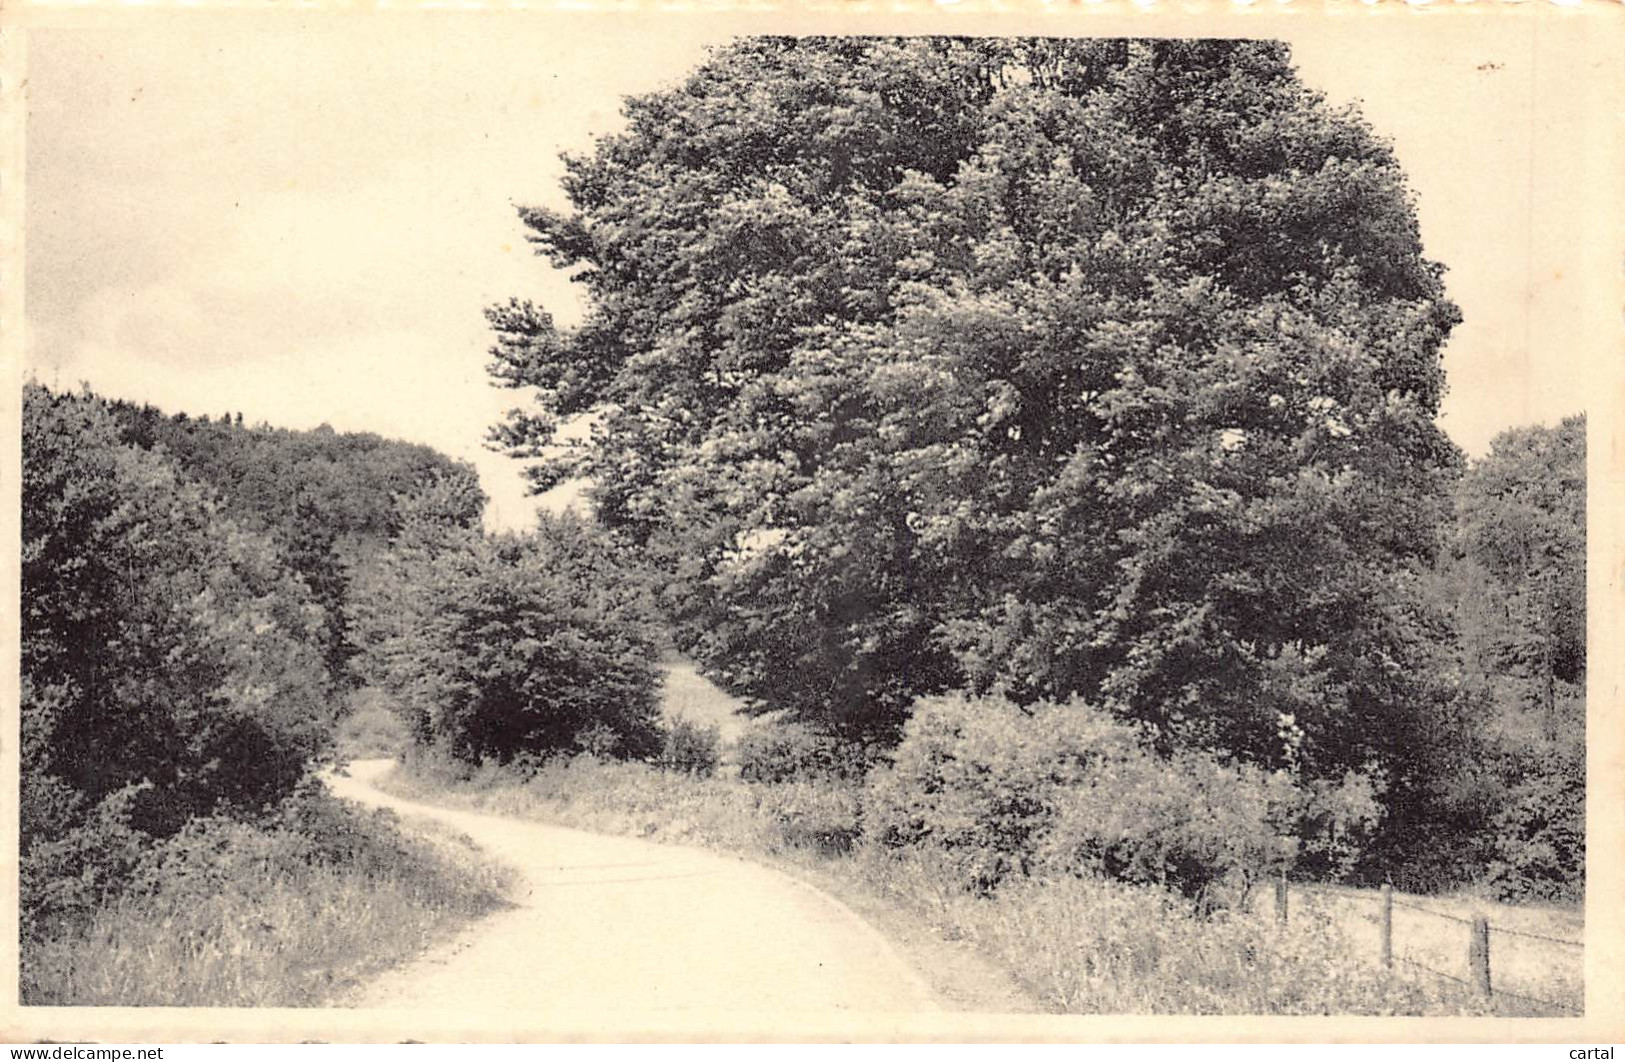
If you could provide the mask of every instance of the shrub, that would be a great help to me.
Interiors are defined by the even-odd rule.
[[[1007,876],[1031,871],[1042,834],[1051,825],[1061,792],[1086,781],[1091,771],[1105,762],[1130,756],[1138,748],[1132,730],[1080,705],[1040,705],[1028,710],[998,697],[976,698],[955,694],[918,701],[891,765],[872,774],[865,796],[864,822],[866,835],[880,847],[895,849],[931,848],[940,851],[960,879],[978,890],[990,890]]]
[[[622,743],[620,734],[606,722],[595,720],[582,727],[576,734],[573,743],[574,749],[584,755],[603,760],[611,759]],[[516,754],[532,758],[538,754],[533,750],[525,749]]]
[[[867,835],[883,849],[934,849],[968,888],[987,893],[1012,874],[1102,874],[1130,882],[1159,884],[1212,902],[1211,886],[1232,874],[1242,889],[1264,868],[1281,864],[1292,851],[1272,826],[1272,809],[1287,799],[1291,786],[1284,777],[1226,765],[1192,752],[1169,761],[1142,747],[1134,729],[1082,704],[1042,704],[1026,709],[1001,698],[954,695],[920,701],[891,767],[875,774],[868,789],[864,821]]]
[[[799,780],[863,778],[879,757],[876,746],[843,739],[817,730],[803,723],[776,717],[764,717],[751,722],[738,739],[735,755],[740,767],[740,778],[751,782],[778,783]]]
[[[1243,897],[1262,873],[1285,865],[1293,851],[1293,841],[1280,836],[1272,824],[1271,809],[1289,799],[1293,791],[1285,776],[1223,765],[1206,756],[1185,752],[1168,761],[1148,752],[1138,752],[1104,764],[1083,781],[1058,795],[1055,819],[1041,846],[1042,863],[1049,872],[1106,876],[1126,883],[1159,885],[1196,900],[1208,911],[1220,904],[1213,887],[1228,878]]]
[[[720,761],[720,729],[715,726],[702,726],[683,717],[679,717],[673,721],[666,734],[658,764],[665,769],[703,776],[714,775]]]
[[[20,914],[24,938],[56,932],[89,916],[95,909],[120,893],[127,885],[153,839],[130,825],[130,809],[134,799],[152,787],[131,785],[103,799],[75,825],[39,832],[22,851],[20,861]],[[72,791],[49,779],[46,784],[70,801]]]
[[[1349,771],[1340,778],[1311,781],[1288,794],[1278,814],[1298,844],[1295,871],[1299,877],[1322,881],[1342,881],[1349,878],[1381,825],[1383,817],[1379,783],[1370,775]]]

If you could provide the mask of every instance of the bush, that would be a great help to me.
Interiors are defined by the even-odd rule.
[[[1349,770],[1342,778],[1315,780],[1293,792],[1279,814],[1297,842],[1296,874],[1305,879],[1321,881],[1345,881],[1353,873],[1382,822],[1384,809],[1380,799],[1380,785],[1369,775]]]
[[[106,797],[75,825],[40,831],[22,850],[20,861],[20,914],[23,938],[30,938],[54,932],[88,918],[98,907],[120,894],[127,886],[152,842],[151,836],[130,826],[130,804],[151,786],[130,786]],[[72,793],[49,778],[45,783],[71,802]]]
[[[1040,848],[1044,869],[1059,874],[1092,874],[1135,884],[1153,884],[1174,890],[1209,910],[1221,904],[1214,887],[1227,878],[1244,899],[1252,884],[1265,872],[1287,865],[1295,842],[1279,835],[1272,823],[1272,809],[1289,801],[1294,793],[1285,775],[1271,775],[1253,768],[1223,766],[1209,757],[1185,752],[1168,761],[1146,751],[1104,764],[1083,782],[1058,795],[1056,817]]]
[[[871,778],[863,818],[868,837],[883,849],[933,849],[966,887],[986,894],[1011,875],[1099,873],[1130,882],[1162,884],[1189,896],[1206,895],[1217,880],[1234,873],[1243,889],[1265,867],[1279,865],[1291,852],[1272,826],[1272,809],[1291,794],[1287,780],[1250,769],[1231,768],[1192,752],[1168,762],[1142,747],[1132,728],[1080,703],[1020,707],[1002,698],[953,695],[920,701],[891,766]]]
[[[621,735],[606,722],[595,720],[582,727],[576,734],[573,743],[573,749],[580,754],[602,760],[612,759],[622,744]],[[523,749],[514,754],[514,761],[524,756],[527,766],[540,755],[536,750]]]
[[[741,778],[747,781],[767,783],[823,779],[857,779],[864,776],[879,756],[874,746],[843,740],[802,723],[775,717],[764,717],[751,722],[738,739],[735,755],[740,767]]]
[[[665,769],[703,776],[714,775],[720,761],[720,729],[716,726],[703,726],[680,716],[673,721],[666,734],[663,749],[657,764]]]
[[[891,849],[932,848],[944,855],[958,879],[981,891],[989,891],[1007,876],[1031,872],[1041,837],[1052,823],[1061,792],[1085,782],[1091,771],[1107,761],[1129,757],[1137,747],[1132,731],[1078,705],[1041,705],[1029,710],[998,697],[976,698],[955,694],[918,701],[891,766],[873,773],[865,795],[865,834],[876,844]]]

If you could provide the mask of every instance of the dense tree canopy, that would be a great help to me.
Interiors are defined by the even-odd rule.
[[[721,48],[680,86],[626,101],[627,127],[566,164],[571,211],[522,210],[537,247],[586,286],[592,307],[581,327],[558,329],[544,308],[519,300],[492,309],[495,377],[540,397],[492,433],[518,455],[541,456],[534,485],[589,475],[599,516],[667,564],[682,639],[719,677],[762,703],[844,728],[891,730],[917,695],[955,687],[1001,688],[1021,702],[1079,694],[1144,723],[1166,744],[1218,745],[1259,761],[1293,756],[1325,773],[1399,755],[1443,693],[1422,686],[1442,618],[1420,593],[1460,457],[1433,423],[1443,386],[1438,348],[1458,318],[1420,244],[1412,201],[1392,150],[1351,110],[1335,110],[1299,81],[1282,44],[1223,41],[760,38]],[[556,452],[558,426],[589,414],[592,441]]]
[[[1487,458],[1475,462],[1464,477],[1458,497],[1459,552],[1478,607],[1467,617],[1466,642],[1476,672],[1496,674],[1516,684],[1511,694],[1520,704],[1555,714],[1559,699],[1576,695],[1584,677],[1586,656],[1585,550],[1586,532],[1585,417],[1576,415],[1551,428],[1536,427],[1511,430],[1497,437]]]
[[[426,446],[359,432],[337,432],[325,425],[305,431],[262,425],[244,426],[241,413],[212,420],[209,416],[167,415],[153,406],[116,401],[109,403],[126,441],[145,449],[161,448],[187,475],[215,490],[228,514],[242,526],[291,541],[309,522],[300,513],[315,514],[335,538],[381,545],[399,529],[395,496],[413,491],[432,478],[451,478],[466,484],[459,522],[474,527],[484,506],[475,470]]]
[[[24,392],[22,515],[22,795],[24,851],[59,838],[116,797],[130,826],[151,835],[168,835],[193,816],[229,809],[256,811],[287,793],[325,744],[332,723],[319,647],[323,614],[266,540],[225,520],[206,491],[182,477],[158,455],[121,444],[115,420],[93,395],[56,394],[31,383]]]
[[[347,666],[352,654],[346,627],[346,606],[355,570],[373,563],[399,529],[396,497],[414,492],[432,480],[456,485],[447,495],[448,517],[463,527],[477,527],[486,501],[473,468],[422,445],[391,440],[369,433],[339,433],[326,426],[304,432],[261,424],[245,428],[241,413],[218,418],[167,415],[153,406],[117,401],[109,403],[124,440],[145,449],[160,451],[185,474],[211,490],[225,514],[241,527],[264,534],[276,544],[285,560],[304,580],[326,615],[323,657],[332,678],[342,682],[351,677]]]

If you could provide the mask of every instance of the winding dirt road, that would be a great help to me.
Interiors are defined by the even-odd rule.
[[[506,1013],[515,1017],[600,1012],[612,1006],[634,1013],[711,1012],[919,1012],[939,1009],[930,989],[875,930],[839,902],[782,873],[738,859],[695,850],[585,832],[483,813],[421,804],[384,794],[371,784],[393,765],[381,760],[352,762],[348,777],[330,776],[329,785],[338,796],[442,822],[470,836],[483,850],[520,872],[512,907],[483,919],[450,945],[385,975],[353,1001],[360,1006]]]

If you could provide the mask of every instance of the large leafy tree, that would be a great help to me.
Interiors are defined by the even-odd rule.
[[[684,644],[739,692],[840,728],[892,730],[916,695],[955,686],[1000,687],[1022,702],[1081,694],[1145,724],[1166,744],[1212,745],[1327,771],[1403,758],[1447,692],[1422,685],[1440,630],[1419,589],[1459,454],[1433,424],[1443,387],[1438,348],[1458,318],[1420,244],[1412,200],[1391,148],[1352,110],[1336,110],[1299,81],[1282,44],[1222,41],[763,38],[720,48],[680,86],[626,101],[626,129],[567,161],[571,211],[522,210],[538,249],[587,288],[591,310],[579,328],[559,329],[544,308],[519,300],[491,309],[495,377],[539,396],[492,433],[518,455],[536,457],[535,486],[587,475],[600,518],[665,562]],[[558,448],[560,425],[586,417],[590,442]]]

